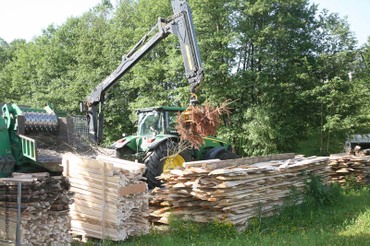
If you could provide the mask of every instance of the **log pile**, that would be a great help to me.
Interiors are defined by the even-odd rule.
[[[276,159],[283,159],[284,155],[267,158],[246,158],[222,161],[214,160],[184,163],[184,170],[173,170],[167,174],[163,174],[159,177],[164,181],[165,188],[153,190],[151,202],[155,209],[151,210],[152,222],[168,223],[170,213],[180,218],[199,222],[207,222],[215,220],[226,221],[231,223],[242,231],[247,225],[249,219],[261,215],[268,215],[283,203],[285,197],[289,195],[293,186],[300,190],[304,185],[304,172],[313,172],[317,176],[321,176],[326,183],[329,179],[330,171],[327,165],[328,157],[312,157],[308,158],[298,157],[282,160],[272,160]]]
[[[353,178],[357,183],[364,184],[370,184],[370,157],[368,156],[341,155],[331,155],[329,165],[333,172],[331,179],[333,182],[337,182],[343,185],[349,180]]]
[[[64,175],[68,177],[71,185],[71,191],[74,192],[74,201],[70,209],[72,233],[86,237],[119,241],[125,240],[128,236],[141,235],[149,232],[148,212],[149,206],[148,201],[147,184],[141,180],[145,165],[129,161],[103,156],[98,156],[94,159],[83,158],[72,154],[67,154],[63,156]]]
[[[71,237],[69,233],[70,225],[70,220],[68,212],[71,199],[68,180],[62,176],[51,176],[47,173],[37,173],[29,174],[13,173],[13,177],[0,179],[0,190],[1,194],[0,199],[0,245],[7,245],[6,242],[13,242],[14,246],[16,239],[17,211],[18,205],[17,201],[18,195],[18,183],[21,182],[21,205],[20,203],[21,212],[19,236],[19,241],[21,245],[70,245],[71,241]]]

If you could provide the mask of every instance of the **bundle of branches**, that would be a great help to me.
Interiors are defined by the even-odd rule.
[[[176,128],[180,136],[181,141],[189,142],[191,146],[198,149],[204,142],[203,137],[215,135],[220,122],[220,116],[225,113],[229,115],[228,101],[225,101],[222,105],[218,107],[214,107],[207,103],[203,105],[199,106],[189,106],[187,110],[177,116],[176,123]]]

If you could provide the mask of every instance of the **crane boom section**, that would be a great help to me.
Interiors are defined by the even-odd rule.
[[[179,40],[181,52],[183,58],[185,70],[185,75],[191,87],[190,91],[194,93],[195,87],[203,80],[204,74],[202,66],[193,23],[191,11],[187,2],[187,1],[172,0],[172,7],[175,14],[168,19],[158,18],[158,23],[146,34],[139,41],[127,54],[123,56],[121,64],[107,77],[98,85],[93,89],[90,95],[85,102],[87,107],[93,106],[103,101],[105,92],[110,88],[128,71],[162,40],[166,38],[171,33],[177,36]],[[153,31],[158,31],[154,34],[153,36]]]
[[[103,117],[102,106],[104,99],[105,92],[109,89],[127,72],[151,50],[161,41],[167,37],[171,33],[177,36],[179,41],[181,53],[183,58],[186,78],[190,85],[190,92],[195,94],[195,88],[204,79],[204,73],[202,65],[193,22],[192,14],[187,0],[171,0],[172,7],[174,15],[167,19],[159,17],[157,24],[151,28],[149,32],[143,36],[140,40],[127,54],[122,57],[122,61],[118,67],[107,77],[93,89],[86,101],[81,103],[81,111],[87,111],[88,116],[90,136],[94,141],[98,143],[102,140],[103,130]]]

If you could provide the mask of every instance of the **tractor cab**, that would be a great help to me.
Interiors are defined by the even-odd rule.
[[[138,118],[138,125],[137,136],[144,137],[154,137],[160,134],[160,135],[164,134],[177,135],[177,131],[175,126],[176,124],[176,118],[179,113],[185,110],[184,108],[176,107],[165,107],[161,107],[145,108],[137,110]]]
[[[177,107],[160,106],[158,107],[142,108],[136,110],[138,116],[137,127],[137,131],[136,135],[124,136],[123,138],[113,143],[112,148],[116,149],[116,157],[123,159],[142,159],[147,151],[156,147],[165,140],[173,140],[178,142],[179,136],[176,129],[176,118],[178,114],[185,110],[185,108]]]

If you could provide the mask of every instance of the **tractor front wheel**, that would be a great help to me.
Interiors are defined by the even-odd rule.
[[[149,189],[153,189],[153,188],[161,186],[161,181],[156,178],[156,177],[161,175],[164,172],[162,171],[174,169],[181,167],[184,162],[191,161],[191,156],[188,150],[186,149],[183,150],[179,148],[178,144],[172,141],[165,141],[151,151],[150,150],[144,158],[143,161],[146,166],[146,170],[144,176],[146,177]]]

